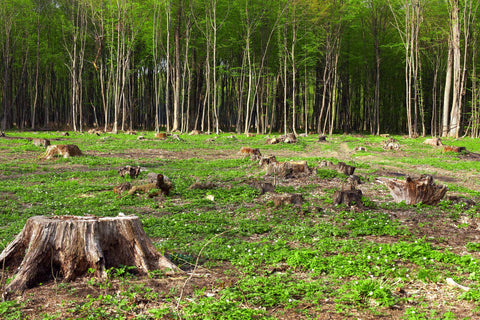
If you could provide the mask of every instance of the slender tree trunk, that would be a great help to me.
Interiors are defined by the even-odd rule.
[[[459,138],[461,119],[461,97],[462,93],[461,80],[461,62],[460,39],[459,17],[458,16],[459,11],[458,0],[451,0],[452,9],[451,16],[453,59],[453,89],[452,106],[450,116],[450,127],[449,136]]]
[[[450,104],[450,99],[452,82],[453,66],[453,52],[452,39],[450,35],[449,39],[448,58],[446,75],[444,93],[443,106],[442,137],[448,137],[450,130],[450,120],[449,116]]]
[[[181,1],[179,1],[179,7],[177,10],[177,15],[175,31],[175,74],[174,95],[173,118],[173,124],[172,131],[178,131],[180,128],[180,95],[181,73],[181,62],[180,34],[182,10],[181,3],[184,3]]]
[[[292,130],[295,135],[297,135],[296,128],[296,71],[295,50],[296,34],[295,5],[293,14],[294,18],[292,29],[292,41],[291,50],[292,72]]]
[[[36,53],[36,57],[35,78],[35,87],[34,100],[32,108],[31,123],[31,129],[34,130],[36,129],[36,113],[38,101],[38,89],[39,91],[38,84],[39,73],[40,55],[40,22],[40,12],[37,12],[37,32]]]

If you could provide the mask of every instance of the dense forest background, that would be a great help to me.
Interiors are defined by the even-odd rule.
[[[50,129],[59,127],[80,131],[93,127],[108,131],[149,129],[186,132],[195,129],[210,132],[229,131],[266,133],[273,132],[331,132],[407,133],[411,135],[457,136],[467,134],[477,137],[480,133],[479,86],[478,76],[479,0],[115,0],[2,0],[0,6],[0,73],[1,129]]]

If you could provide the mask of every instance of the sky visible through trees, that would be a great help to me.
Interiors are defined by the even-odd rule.
[[[480,135],[480,123],[478,70],[479,2],[475,0],[250,0],[96,0],[3,0],[0,5],[0,129],[63,129],[83,131],[93,127],[113,132],[132,129],[187,132],[195,129],[215,133],[226,131],[266,133],[276,132],[313,133],[404,133],[410,136],[425,135],[445,136]]]

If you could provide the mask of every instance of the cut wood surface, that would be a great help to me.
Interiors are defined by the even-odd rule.
[[[177,267],[161,254],[156,249],[145,233],[137,216],[100,217],[90,216],[58,216],[52,217],[36,216],[28,219],[22,231],[3,251],[0,256],[0,264],[13,270],[18,270],[15,277],[6,288],[4,296],[11,292],[21,291],[53,278],[65,281],[70,281],[87,274],[90,268],[95,271],[95,275],[102,278],[106,276],[105,270],[112,267],[127,266],[136,266],[138,274],[144,274],[152,270],[160,270],[180,271]]]
[[[386,178],[377,178],[376,181],[386,185],[390,190],[395,202],[399,203],[403,201],[407,204],[413,205],[416,204],[421,203],[429,205],[437,205],[445,195],[448,189],[446,185],[436,185],[432,176],[430,175],[424,175],[417,179],[413,179],[407,176],[405,180],[401,180]]]

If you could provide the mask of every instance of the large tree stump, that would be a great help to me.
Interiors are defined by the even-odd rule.
[[[95,270],[95,275],[102,278],[106,276],[106,269],[123,265],[137,267],[138,274],[145,274],[149,271],[158,269],[176,271],[180,271],[177,267],[161,254],[156,249],[145,233],[138,217],[134,216],[103,217],[87,216],[82,217],[72,216],[58,216],[52,217],[36,216],[28,219],[22,231],[3,251],[0,256],[0,264],[13,270],[18,270],[14,280],[6,287],[5,294],[21,291],[53,278],[69,281],[86,274],[91,269]]]
[[[407,204],[412,205],[420,203],[431,205],[437,205],[446,193],[448,189],[446,185],[436,185],[432,176],[430,175],[424,175],[417,179],[413,179],[407,176],[405,180],[401,180],[385,178],[378,178],[375,180],[386,185],[390,190],[395,202],[399,203],[403,201]]]

